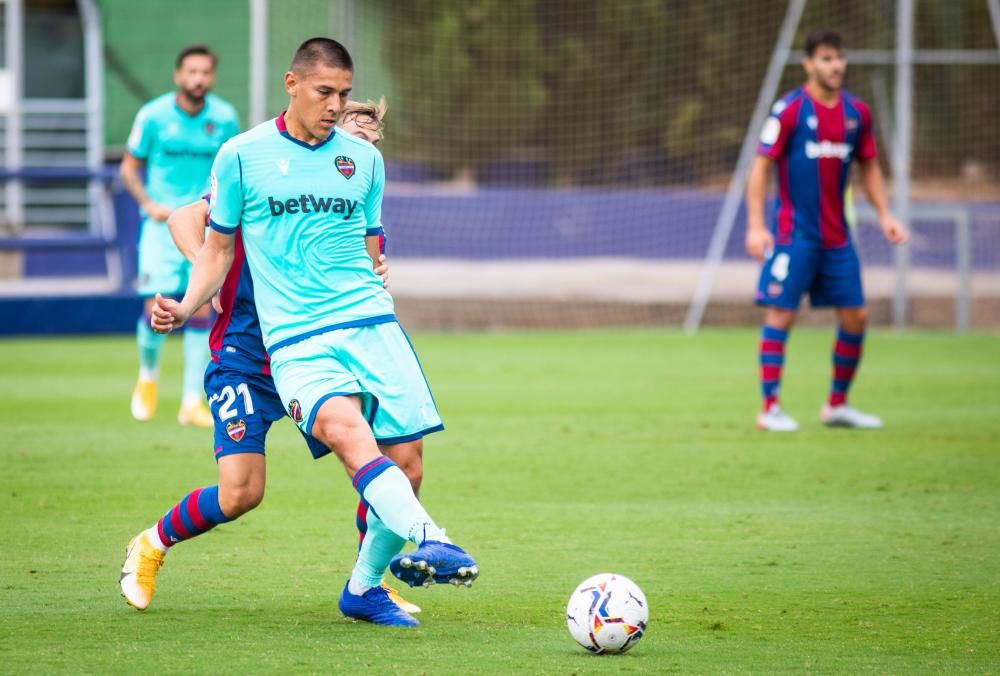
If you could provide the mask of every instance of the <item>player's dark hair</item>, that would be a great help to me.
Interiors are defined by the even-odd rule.
[[[347,49],[340,43],[332,39],[319,37],[306,40],[298,47],[289,69],[299,74],[309,70],[320,64],[327,67],[353,71],[353,61]]]
[[[185,47],[178,55],[176,61],[175,69],[179,69],[187,57],[194,55],[200,55],[209,57],[211,59],[213,68],[217,66],[218,62],[218,57],[206,44],[195,44]]]
[[[805,41],[805,53],[807,57],[811,58],[817,49],[821,46],[831,47],[839,51],[842,50],[842,39],[840,35],[832,30],[824,29],[819,29],[808,34]]]

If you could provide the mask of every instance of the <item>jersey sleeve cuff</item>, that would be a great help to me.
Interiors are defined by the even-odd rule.
[[[383,229],[380,225],[379,227],[373,227],[375,228],[370,227],[366,229],[366,236],[377,236],[383,234]]]
[[[209,224],[212,229],[223,234],[229,235],[234,234],[238,226],[231,226],[220,224],[210,219]]]

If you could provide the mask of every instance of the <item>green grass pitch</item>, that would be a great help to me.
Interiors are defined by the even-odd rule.
[[[484,673],[997,673],[1000,669],[1000,343],[996,336],[873,332],[852,401],[885,417],[887,429],[868,433],[823,429],[816,416],[828,383],[831,331],[798,330],[790,340],[783,401],[804,427],[798,434],[778,436],[757,432],[756,331],[707,331],[693,339],[658,331],[420,335],[415,340],[449,430],[428,439],[423,498],[433,516],[479,559],[483,575],[472,590],[443,587],[406,593],[425,610],[415,631],[348,623],[335,607],[354,556],[354,492],[335,458],[312,462],[289,421],[277,424],[270,439],[268,495],[259,509],[169,553],[153,607],[141,614],[124,605],[116,583],[126,541],[191,489],[215,482],[210,433],[174,424],[179,392],[180,340],[167,341],[159,416],[148,425],[132,422],[127,407],[135,370],[134,346],[129,338],[11,341],[0,343],[0,672],[13,673]],[[633,651],[623,656],[590,656],[572,642],[564,625],[565,602],[578,581],[603,570],[626,574],[643,587],[652,608],[650,630]]]

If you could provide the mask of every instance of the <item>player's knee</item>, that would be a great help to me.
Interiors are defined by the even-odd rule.
[[[339,453],[352,447],[362,438],[370,435],[370,429],[362,418],[358,417],[357,419],[346,419],[342,418],[322,420],[317,420],[312,429],[312,435],[317,438],[326,445]]]
[[[419,489],[422,482],[423,474],[422,460],[418,457],[411,460],[405,461],[400,467],[410,482],[415,494],[419,493]]]
[[[794,323],[796,315],[795,311],[772,307],[768,309],[765,315],[765,324],[778,329],[788,331]]]
[[[419,439],[401,444],[380,447],[383,453],[393,461],[408,478],[415,493],[418,493],[423,477],[422,455],[423,451],[423,439]]]
[[[257,507],[262,501],[264,494],[264,487],[251,484],[244,484],[239,486],[226,487],[220,486],[219,501],[222,512],[230,519],[234,519]]]
[[[840,322],[844,329],[853,333],[860,333],[865,330],[869,316],[867,308],[863,307],[859,308],[853,308],[848,311],[841,312]]]

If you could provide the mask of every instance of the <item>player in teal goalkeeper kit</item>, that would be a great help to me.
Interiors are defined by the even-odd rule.
[[[171,240],[165,221],[172,210],[195,201],[208,190],[210,168],[221,145],[239,132],[238,117],[230,104],[208,93],[214,81],[216,57],[207,47],[196,45],[185,49],[178,56],[174,78],[178,88],[151,101],[140,109],[129,137],[121,168],[123,183],[140,205],[143,215],[139,240],[138,291],[145,299],[145,317],[139,319],[137,330],[140,367],[138,381],[132,397],[131,412],[138,421],[150,420],[156,409],[160,353],[165,336],[151,331],[148,318],[154,294],[182,294],[187,285],[190,265]],[[211,321],[209,307],[205,305],[189,322],[184,337],[185,360],[182,401],[178,417],[180,423],[212,427],[212,418],[204,402],[201,383],[209,358],[208,334]],[[145,164],[146,179],[143,183],[140,171]]]
[[[183,324],[220,286],[233,259],[234,233],[239,225],[254,283],[255,301],[277,391],[290,417],[306,432],[334,450],[370,509],[368,535],[338,605],[345,615],[381,624],[411,626],[418,622],[391,602],[379,584],[386,566],[411,586],[433,582],[470,583],[479,574],[474,559],[450,541],[419,503],[404,473],[379,451],[377,444],[401,443],[443,428],[413,348],[396,320],[392,300],[374,271],[364,235],[375,239],[380,222],[385,167],[380,153],[369,143],[333,131],[351,87],[354,71],[349,54],[338,42],[318,37],[302,44],[284,80],[290,99],[288,111],[225,144],[217,157],[213,171],[211,231],[200,253],[182,303],[158,297],[151,321],[155,329],[166,332]],[[418,545],[415,552],[397,556],[406,539]]]

